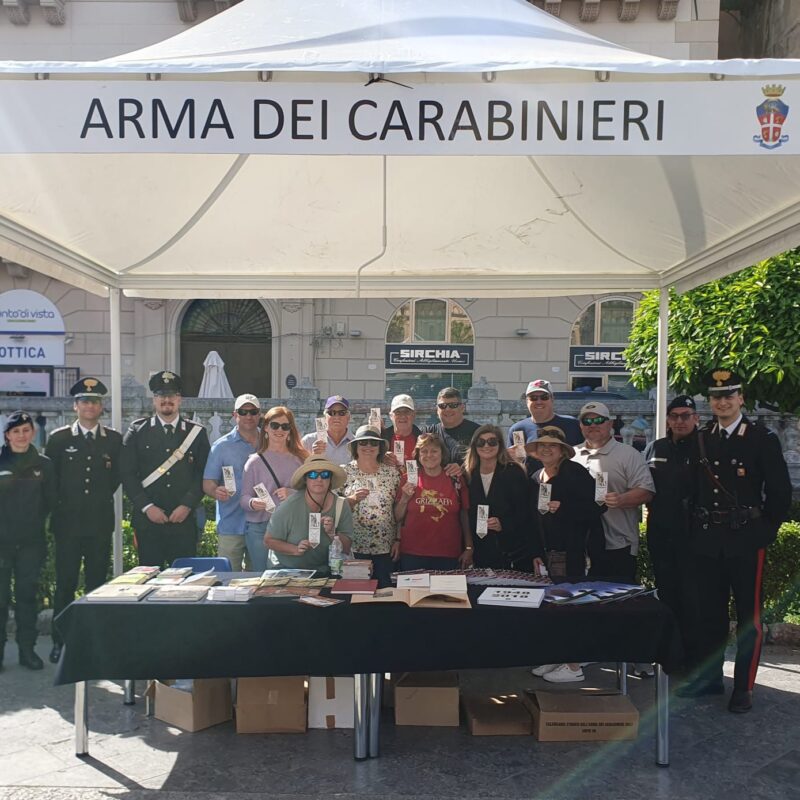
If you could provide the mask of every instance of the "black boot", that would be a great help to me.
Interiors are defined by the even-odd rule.
[[[57,664],[59,661],[63,647],[63,643],[55,642],[53,646],[49,655],[49,661],[54,664]]]
[[[19,661],[20,665],[32,670],[41,670],[44,666],[42,659],[35,653],[33,645],[26,645],[28,646],[19,645]]]
[[[1,644],[0,645],[0,671],[1,673],[4,669],[3,662],[4,656],[4,652],[5,644],[3,643]]]

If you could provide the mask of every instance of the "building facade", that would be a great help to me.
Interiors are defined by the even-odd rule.
[[[184,301],[122,298],[122,374],[145,386],[151,372],[167,367],[183,374],[187,396],[197,393],[208,351],[220,352],[234,393],[253,392],[263,397],[281,397],[305,379],[322,393],[380,400],[405,391],[421,398],[432,398],[441,386],[456,385],[466,390],[483,378],[496,389],[500,400],[517,400],[529,379],[544,376],[561,392],[593,387],[635,398],[621,359],[637,298],[634,294],[543,298],[489,299],[450,297],[395,299],[264,300],[251,298]],[[5,59],[97,59],[127,52],[170,37],[225,10],[234,0],[20,0],[0,6],[0,51]],[[17,357],[20,332],[11,326],[0,331],[0,393],[41,393],[45,383],[49,394],[62,395],[82,373],[107,378],[110,372],[109,321],[107,301],[13,263],[0,263],[0,293],[30,289],[54,304],[63,319],[63,363],[43,363]],[[719,0],[537,0],[533,4],[602,38],[639,51],[670,58],[716,58],[720,9]],[[24,377],[45,373],[48,379]]]

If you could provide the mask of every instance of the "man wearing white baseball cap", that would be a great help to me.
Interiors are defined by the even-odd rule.
[[[593,400],[582,407],[578,417],[584,440],[576,449],[574,460],[583,465],[596,480],[596,502],[605,504],[608,510],[602,517],[604,546],[595,548],[590,552],[591,564],[590,577],[614,579],[632,583],[636,582],[636,557],[638,553],[640,506],[653,500],[655,489],[652,477],[642,454],[633,447],[616,441],[613,435],[613,421],[606,405]]]
[[[401,394],[393,397],[390,406],[390,415],[393,425],[383,429],[382,436],[388,443],[387,452],[383,461],[390,466],[404,467],[403,461],[410,458],[416,446],[417,438],[421,432],[415,424],[415,405],[414,400],[410,395]],[[396,442],[403,442],[403,459],[399,459],[395,454]]]
[[[250,455],[256,452],[259,438],[260,402],[254,394],[242,394],[235,399],[233,418],[236,426],[228,433],[216,440],[212,446],[203,474],[203,492],[216,501],[216,522],[218,538],[218,554],[230,559],[234,571],[241,571],[247,559],[245,532],[245,513],[239,502],[239,492],[242,485],[244,465]],[[232,494],[227,488],[223,473],[224,466],[232,468],[236,491]]]

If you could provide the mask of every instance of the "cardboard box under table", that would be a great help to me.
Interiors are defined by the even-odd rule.
[[[308,706],[308,728],[337,729],[354,729],[354,679],[347,677],[309,677]]]
[[[462,702],[469,731],[474,736],[505,735],[532,735],[532,720],[531,715],[518,695],[484,695],[470,694],[463,697]]]
[[[197,679],[189,681],[154,681],[147,690],[154,701],[154,717],[189,732],[196,732],[232,719],[232,708],[230,679]]]
[[[579,692],[562,692],[526,691],[522,699],[533,717],[533,733],[539,741],[599,741],[635,739],[638,732],[639,713],[628,696],[589,691]]]
[[[236,733],[305,733],[307,722],[307,678],[303,676],[283,677],[239,678],[237,682],[236,717]]]
[[[459,726],[459,695],[458,672],[423,672],[421,673],[406,673],[399,677],[395,683],[394,695],[395,701],[395,725],[432,726]]]

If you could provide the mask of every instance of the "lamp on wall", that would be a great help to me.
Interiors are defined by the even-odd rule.
[[[524,337],[528,335],[529,333],[529,329],[522,327],[519,328],[515,330],[515,334],[519,337]]]
[[[362,333],[363,332],[359,329],[351,329],[350,332],[350,336],[353,338],[357,338],[361,337]]]

